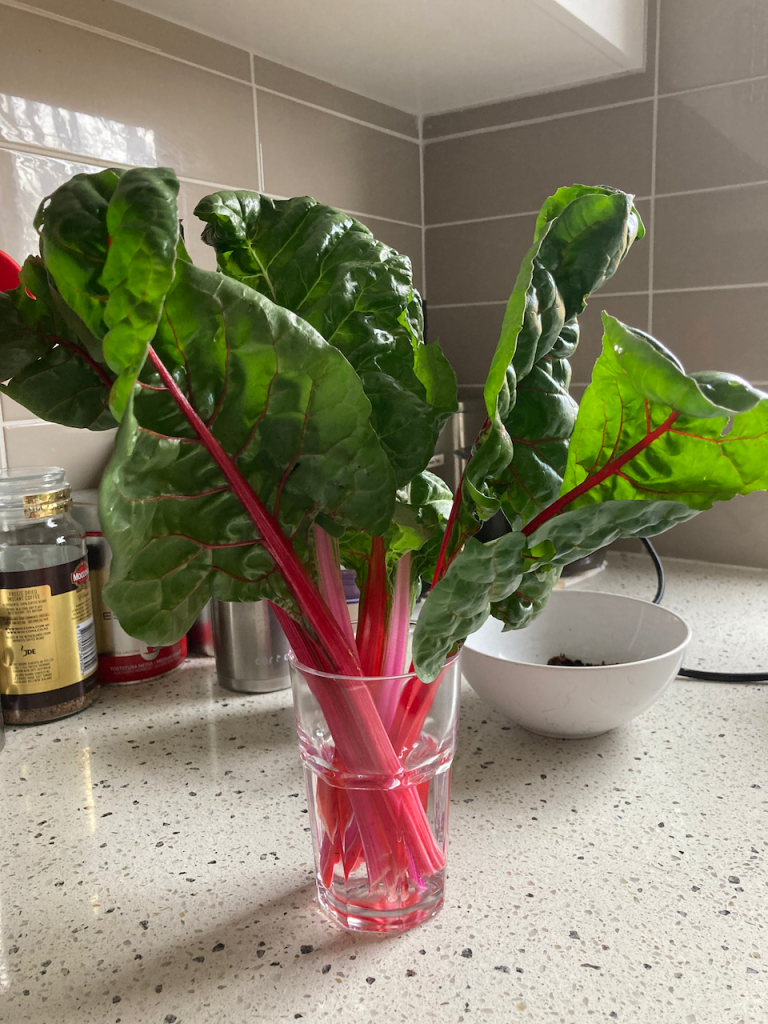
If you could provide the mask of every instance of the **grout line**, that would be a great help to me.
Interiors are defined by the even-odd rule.
[[[506,306],[509,300],[491,300],[471,302],[444,303],[440,304],[431,304],[430,308],[434,310],[439,309],[448,309],[470,307],[481,307],[501,305]],[[627,297],[647,295],[649,291],[645,290],[606,292],[599,292],[600,296],[606,299],[618,297]]]
[[[421,259],[422,281],[422,298],[426,300],[427,286],[426,259],[426,234],[425,211],[425,184],[424,161],[423,114],[420,114],[418,120],[419,144],[419,169],[420,191],[421,231]]]
[[[475,135],[507,130],[561,119],[579,115],[593,113],[645,102],[669,99],[709,90],[722,89],[734,86],[768,81],[768,75],[761,75],[725,82],[692,87],[663,93],[658,93],[658,62],[655,69],[655,80],[653,94],[647,96],[566,111],[471,129],[439,136],[425,137],[425,144],[448,141]],[[567,91],[580,85],[590,83],[575,83],[575,85],[532,95],[539,96],[555,91]],[[462,107],[436,116],[445,116],[462,112]],[[516,99],[526,99],[532,96],[511,99],[503,102],[516,102]],[[482,110],[487,104],[468,109]],[[657,20],[656,31],[658,40],[660,25]],[[611,80],[596,80],[606,85]]]
[[[698,292],[723,291],[746,289],[759,289],[768,288],[768,281],[766,282],[750,282],[746,283],[681,287],[677,288],[655,289],[655,295],[670,294],[682,294]],[[430,304],[431,310],[506,305],[509,300],[486,300],[488,301],[447,303],[438,303]],[[593,302],[597,298],[608,300],[614,298],[650,295],[648,289],[633,291],[600,292],[593,295]]]
[[[659,74],[660,36],[660,25],[661,19],[660,0],[656,0],[656,24],[653,109],[652,122],[651,157],[651,187],[649,221],[649,242],[648,281],[649,288],[648,293],[647,328],[649,334],[653,335],[654,297],[654,264],[655,238],[656,185],[657,169],[658,104],[659,98],[658,92]]]
[[[344,208],[343,211],[354,217],[358,218],[362,220],[369,219],[381,220],[386,222],[414,228],[422,229],[422,225],[418,223],[395,219],[390,217],[386,217],[378,214],[368,213],[351,210]]]
[[[358,125],[369,128],[414,144],[419,145],[418,137],[411,136],[353,116],[291,95],[283,92],[259,85],[255,85],[256,89],[271,95],[329,114]]]
[[[440,143],[457,139],[543,123],[583,115],[604,111],[627,106],[650,102],[654,98],[649,96],[640,98],[603,104],[590,107],[531,118],[452,133],[425,139],[425,144]]]
[[[694,286],[675,288],[655,289],[655,294],[669,294],[699,292],[714,291],[720,291],[746,289],[768,288],[768,282],[747,282],[743,283],[715,285]]]
[[[748,188],[768,185],[768,179],[761,179],[753,181],[729,184],[705,187],[697,189],[668,192],[655,194],[655,199],[664,198],[682,197],[690,195],[706,194],[724,191],[731,191]]]
[[[441,222],[425,225],[426,230],[458,226],[484,222],[496,221],[514,218],[532,216],[537,216],[539,211],[523,211],[523,212],[495,215],[476,218],[472,218],[448,222]]]
[[[5,430],[22,427],[51,426],[49,425],[59,426],[59,424],[52,424],[52,422],[39,418],[30,418],[28,419],[23,419],[7,421],[8,422],[3,421],[3,426]]]
[[[169,59],[185,65],[243,85],[249,84],[246,80],[167,52],[159,48],[132,38],[74,19],[15,0],[0,0],[0,5],[12,8],[104,37]],[[173,22],[168,23],[178,27],[182,27]],[[197,32],[205,38],[213,38]]]
[[[263,157],[262,147],[260,137],[258,111],[258,102],[257,91],[255,83],[255,71],[253,54],[249,54],[249,60],[251,72],[252,94],[255,137],[256,149],[257,171],[257,190],[264,193],[264,180]]]
[[[4,469],[8,466],[6,443],[4,425],[4,419],[2,407],[0,403],[0,467]]]

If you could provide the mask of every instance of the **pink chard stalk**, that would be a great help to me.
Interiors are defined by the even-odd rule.
[[[42,418],[96,431],[119,425],[115,451],[101,487],[101,517],[114,557],[107,599],[127,632],[153,644],[170,644],[184,634],[211,596],[227,601],[270,600],[330,734],[317,757],[316,810],[323,822],[318,874],[323,885],[365,869],[372,907],[409,906],[445,866],[445,849],[428,818],[429,783],[409,775],[409,758],[419,745],[449,659],[491,613],[509,628],[523,628],[543,607],[565,564],[621,536],[652,536],[720,500],[768,486],[768,397],[729,374],[691,374],[658,341],[605,315],[603,351],[580,409],[569,395],[570,365],[586,299],[611,277],[643,228],[629,196],[615,189],[577,185],[561,189],[545,203],[509,302],[484,391],[487,416],[455,495],[426,469],[441,430],[456,407],[456,379],[438,344],[424,344],[420,301],[412,285],[410,263],[349,216],[306,197],[277,202],[254,192],[220,192],[203,199],[195,211],[219,264],[216,274],[195,267],[188,257],[176,214],[177,178],[170,169],[138,169],[77,175],[46,199],[39,211],[40,253],[18,266],[0,258],[0,376],[4,392]],[[355,570],[361,594],[356,634],[344,598],[341,566]],[[509,532],[486,545],[473,538],[483,522],[502,511]],[[411,615],[423,581],[432,585],[414,632],[411,654]],[[380,787],[362,789],[338,780],[373,779]]]

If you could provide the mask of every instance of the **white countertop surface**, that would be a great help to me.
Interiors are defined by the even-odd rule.
[[[768,1002],[768,687],[677,681],[654,707],[626,727],[591,740],[561,741],[533,736],[500,717],[464,686],[458,757],[454,767],[446,906],[434,920],[397,938],[346,934],[327,922],[315,906],[310,842],[289,691],[248,698],[218,688],[211,661],[194,660],[172,677],[132,687],[106,688],[92,709],[57,723],[9,730],[0,760],[0,1020],[6,1024],[249,1024],[257,1021],[394,1022],[582,1024],[615,1020],[623,1024],[766,1024]],[[768,669],[768,572],[669,560],[666,606],[686,616],[695,632],[687,667]],[[613,553],[609,570],[585,584],[593,589],[651,598],[655,579],[646,557]]]

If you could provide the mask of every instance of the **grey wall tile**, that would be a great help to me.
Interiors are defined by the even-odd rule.
[[[6,427],[4,431],[8,465],[12,468],[27,466],[60,466],[65,469],[68,481],[73,489],[91,488],[97,486],[112,452],[115,430],[101,431],[80,430],[53,424],[42,424],[33,426]]]
[[[535,214],[487,221],[477,221],[453,226],[428,228],[426,233],[428,277],[431,303],[455,303],[506,300],[512,291],[521,261],[532,243],[536,218]],[[648,289],[649,240],[645,238],[635,244],[619,270],[604,288],[602,294],[618,291],[644,291]],[[647,225],[649,203],[640,201],[638,208]]]
[[[768,493],[757,492],[745,497],[737,497],[729,502],[718,502],[711,509],[653,539],[654,545],[662,556],[675,557],[759,568],[768,568]],[[623,550],[641,550],[637,541],[620,541],[614,546]]]
[[[659,74],[659,88],[663,92],[735,80],[768,73],[768,7],[762,0],[672,0],[661,3]]]
[[[120,163],[173,166],[181,175],[207,181],[245,185],[256,182],[256,153],[252,87],[142,49],[16,9],[0,6],[0,136],[11,142],[22,142]]]
[[[425,147],[426,221],[430,224],[537,210],[547,196],[563,185],[575,182],[611,185],[642,196],[650,195],[651,165],[652,102],[642,101],[630,105],[430,144]]]
[[[768,383],[768,346],[766,342],[768,319],[768,287],[726,290],[709,290],[655,294],[653,308],[653,335],[675,352],[689,372],[701,370],[723,370],[740,375],[753,382]]]
[[[259,129],[262,148],[266,191],[287,196],[308,194],[325,203],[366,214],[420,224],[419,149],[417,144],[258,90]]]
[[[768,78],[762,81],[713,88],[659,100],[656,194],[768,180]]]
[[[254,80],[257,85],[315,104],[414,138],[418,137],[418,119],[413,115],[302,73],[254,54]]]
[[[654,253],[654,288],[659,290],[768,281],[768,186],[751,186],[740,189],[702,193],[658,199],[656,203]]]
[[[643,71],[619,75],[615,77],[564,89],[560,89],[478,107],[454,111],[425,118],[423,128],[426,139],[498,125],[507,124],[653,96],[654,84],[656,21],[656,0],[649,0],[646,42],[646,65]]]
[[[438,341],[455,371],[460,385],[480,385],[484,384],[491,361],[499,337],[505,306],[501,304],[490,306],[465,306],[448,309],[428,309],[428,338],[430,342]]]
[[[156,48],[163,52],[243,80],[250,83],[249,54],[243,50],[124,4],[110,0],[28,0],[29,6],[48,11]]]

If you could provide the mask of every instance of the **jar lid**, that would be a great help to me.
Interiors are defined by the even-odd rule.
[[[23,467],[12,469],[0,469],[0,514],[22,515],[27,519],[47,518],[68,511],[72,506],[69,485],[65,479],[65,472],[63,468],[55,467]]]

